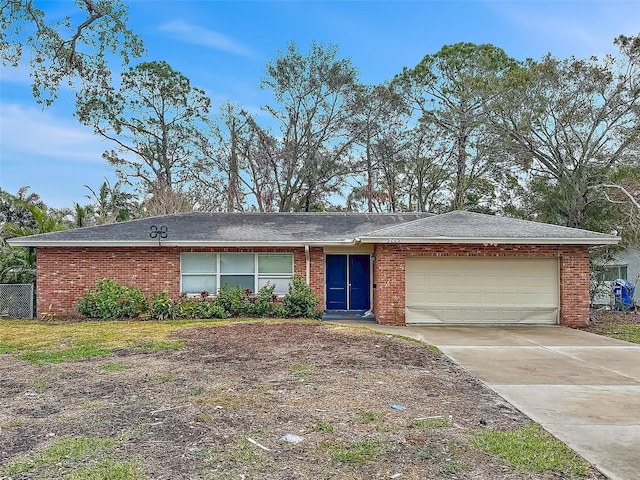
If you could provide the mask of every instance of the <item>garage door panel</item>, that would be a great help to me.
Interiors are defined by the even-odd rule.
[[[453,323],[467,324],[482,323],[490,324],[503,323],[553,324],[557,322],[559,307],[559,283],[557,259],[479,258],[458,257],[440,258],[406,258],[406,321],[410,324],[424,324]]]

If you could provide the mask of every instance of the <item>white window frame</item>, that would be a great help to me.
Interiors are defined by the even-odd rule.
[[[288,279],[291,284],[294,274],[294,257],[293,253],[287,252],[180,252],[180,291],[185,293],[191,297],[199,296],[201,292],[184,292],[183,287],[183,280],[184,276],[210,276],[215,277],[216,288],[216,292],[209,292],[209,296],[214,296],[218,294],[222,284],[222,277],[232,275],[245,275],[254,277],[252,293],[254,294],[258,293],[260,281],[266,279]],[[221,272],[221,255],[246,255],[250,254],[254,256],[254,269],[253,273],[243,272],[239,273],[227,272]],[[215,255],[216,261],[216,272],[185,272],[183,269],[183,255],[197,255],[199,254]],[[259,260],[260,256],[270,256],[268,255],[289,256],[291,272],[267,273],[260,273],[259,268]],[[276,295],[283,296],[287,292],[275,292]]]

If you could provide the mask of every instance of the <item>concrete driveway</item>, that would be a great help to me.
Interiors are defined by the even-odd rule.
[[[640,346],[617,340],[559,326],[519,327],[390,327],[371,324],[361,325],[381,331],[412,337],[437,346],[450,358],[477,377],[505,399],[583,456],[611,479],[635,480],[640,478]]]

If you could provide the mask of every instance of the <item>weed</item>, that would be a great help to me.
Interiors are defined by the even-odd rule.
[[[383,416],[379,413],[370,411],[362,411],[358,413],[358,418],[359,422],[363,424],[367,424],[377,422],[381,420]]]
[[[308,364],[295,364],[291,369],[292,374],[297,377],[305,377],[314,374],[316,371],[316,367],[312,365]]]
[[[371,460],[379,453],[379,447],[378,443],[368,439],[355,442],[338,442],[330,444],[327,446],[330,456],[333,460],[341,463],[357,465],[362,465]]]
[[[559,440],[551,435],[534,422],[530,422],[520,429],[511,431],[500,431],[492,429],[484,430],[471,441],[473,445],[487,452],[492,453],[506,461],[517,471],[528,473],[538,473],[553,472],[561,475],[566,478],[584,476],[590,467],[588,463]]]
[[[436,418],[418,419],[414,420],[409,423],[408,428],[416,429],[429,430],[450,427],[451,423],[449,419],[442,417],[438,417]]]
[[[465,472],[470,470],[470,466],[468,464],[451,459],[446,459],[439,467],[439,473],[446,475],[453,475]]]
[[[416,450],[414,454],[418,459],[425,461],[429,461],[434,459],[437,455],[436,448],[432,446],[428,445]]]
[[[102,371],[107,372],[118,372],[126,370],[130,368],[131,368],[130,365],[119,363],[108,363],[106,364],[105,364],[100,367]]]
[[[165,383],[172,382],[176,380],[177,376],[176,374],[171,373],[169,374],[163,375],[156,377],[160,384],[161,383]]]
[[[320,421],[322,422],[318,422],[313,426],[314,430],[323,432],[327,433],[331,433],[335,430],[334,429],[333,425],[329,422]]]
[[[110,355],[112,351],[111,349],[105,349],[92,344],[83,344],[67,349],[50,352],[32,352],[21,354],[19,358],[33,363],[39,365],[61,363],[67,361],[74,361],[88,359],[94,357],[102,357]]]
[[[20,419],[16,419],[8,422],[4,424],[0,424],[0,430],[2,429],[19,428],[23,426],[27,423],[25,420]]]
[[[203,394],[205,390],[204,386],[199,382],[196,386],[191,389],[189,393],[193,396],[198,396]]]
[[[34,379],[33,382],[33,386],[36,393],[41,394],[43,393],[50,388],[50,386],[47,381],[46,381],[42,379]]]

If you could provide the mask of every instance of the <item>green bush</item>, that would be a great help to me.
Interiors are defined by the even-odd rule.
[[[305,318],[322,319],[322,311],[314,309],[318,305],[319,301],[309,286],[303,280],[298,277],[294,277],[292,283],[290,284],[288,293],[283,297],[283,316],[289,318]]]
[[[236,286],[230,289],[226,284],[220,288],[220,291],[213,301],[215,305],[219,305],[221,307],[231,316],[250,316],[253,312],[253,305],[249,298],[250,291],[246,290],[239,286]]]
[[[101,279],[96,281],[95,289],[88,288],[76,303],[75,307],[78,312],[85,317],[90,318],[113,319],[122,319],[138,317],[141,313],[147,310],[148,304],[144,294],[138,289],[129,286],[119,285],[114,279]]]
[[[149,311],[147,313],[146,317],[160,320],[175,319],[178,315],[179,309],[174,300],[168,296],[167,291],[165,289],[160,293],[156,293],[152,294],[152,297]]]
[[[191,298],[181,297],[177,303],[178,315],[179,318],[190,319],[209,319],[216,318],[220,319],[230,317],[229,313],[221,306],[212,301],[210,301],[205,298]]]
[[[254,300],[253,305],[252,314],[261,317],[270,317],[274,315],[276,308],[275,302],[277,298],[274,294],[275,284],[267,283],[258,292]]]

